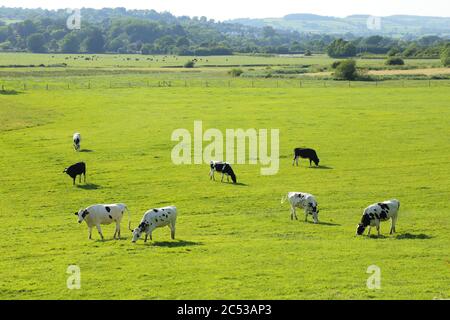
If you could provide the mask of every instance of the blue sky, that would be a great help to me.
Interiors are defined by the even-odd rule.
[[[146,9],[154,9],[158,11],[168,11],[176,15],[203,16],[218,20],[223,20],[244,17],[258,18],[267,17],[279,17],[291,13],[311,13],[323,15],[342,17],[353,14],[367,14],[377,16],[383,16],[397,14],[436,16],[450,17],[450,0],[331,0],[222,0],[94,0],[45,0],[41,2],[34,0],[0,0],[0,6],[33,8],[40,7],[55,9],[56,8],[73,8],[90,7],[94,8],[111,7],[120,7]]]

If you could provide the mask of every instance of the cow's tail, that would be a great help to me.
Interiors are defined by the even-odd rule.
[[[282,195],[280,203],[283,204],[287,199],[287,194],[283,196]]]

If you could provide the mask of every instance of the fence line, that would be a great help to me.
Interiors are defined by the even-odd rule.
[[[0,80],[0,85],[1,91],[16,90],[16,91],[47,90],[111,89],[134,88],[182,88],[256,88],[272,88],[276,89],[285,88],[335,88],[339,87],[362,88],[374,87],[397,88],[440,87],[450,87],[450,80],[396,80],[374,81],[344,81],[322,80],[271,80],[267,79],[249,80],[245,79],[233,80],[212,79],[204,80],[187,79],[164,80],[137,80],[133,81],[129,80],[118,81],[106,80],[90,80],[79,81],[53,82],[9,80]]]

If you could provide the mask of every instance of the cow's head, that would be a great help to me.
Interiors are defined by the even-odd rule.
[[[356,234],[357,235],[362,235],[364,232],[366,227],[362,224],[364,223],[360,223],[357,225]]]
[[[84,209],[80,209],[79,211],[74,213],[77,217],[78,215],[78,223],[82,223],[83,220],[85,220],[86,216],[90,214],[89,213],[88,211]]]
[[[364,233],[365,229],[370,223],[370,218],[369,214],[365,212],[363,215],[363,216],[360,223],[357,226],[356,235],[361,235]]]
[[[148,223],[144,222],[142,222],[138,227],[133,230],[129,229],[132,231],[133,238],[132,236],[132,242],[135,243],[141,236],[144,231],[145,233],[146,228],[148,227]]]
[[[314,159],[313,160],[314,164],[317,166],[319,166],[320,159],[317,157]]]
[[[308,209],[310,213],[313,217],[314,223],[318,223],[318,216],[319,212],[316,201],[310,200],[308,202]]]

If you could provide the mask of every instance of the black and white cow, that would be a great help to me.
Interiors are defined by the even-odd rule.
[[[73,185],[75,185],[76,176],[79,175],[80,175],[80,177],[79,181],[81,184],[81,177],[83,174],[84,178],[84,182],[86,182],[86,166],[84,162],[79,162],[64,169],[63,173],[67,173],[73,180]]]
[[[171,238],[175,240],[175,227],[177,215],[177,210],[175,206],[166,206],[168,207],[157,208],[151,209],[145,212],[138,227],[133,230],[130,229],[133,234],[132,243],[136,242],[140,237],[142,233],[145,233],[145,243],[149,236],[152,241],[152,232],[157,228],[168,226],[171,230]]]
[[[309,159],[310,165],[311,167],[311,162],[314,162],[316,166],[318,166],[320,161],[315,150],[314,149],[306,148],[296,148],[294,149],[294,153],[293,166],[296,162],[297,167],[298,165],[298,159],[300,158]]]
[[[128,209],[126,205],[121,203],[117,204],[100,204],[92,205],[84,209],[80,209],[80,210],[74,214],[79,217],[77,222],[82,223],[84,220],[88,226],[89,230],[89,239],[92,239],[92,229],[95,225],[100,235],[102,240],[104,239],[100,225],[108,225],[115,222],[116,224],[115,232],[113,238],[116,239],[116,234],[118,239],[120,239],[120,224],[123,217],[124,211],[126,210],[130,216]]]
[[[303,208],[305,213],[305,221],[307,221],[308,215],[312,215],[314,223],[318,223],[318,215],[319,211],[317,202],[314,196],[308,193],[298,192],[290,192],[282,198],[281,203],[284,203],[288,198],[291,208],[291,220],[295,219],[298,220],[296,213],[296,208]]]
[[[78,132],[73,134],[73,145],[75,150],[78,151],[80,148],[81,137],[80,132],[79,134]]]
[[[230,164],[226,162],[217,161],[211,160],[210,163],[210,174],[209,172],[210,180],[215,180],[214,173],[216,171],[222,173],[222,176],[221,181],[223,182],[224,175],[228,176],[227,177],[227,181],[229,181],[230,176],[234,184],[235,183],[237,182],[236,176]]]
[[[356,235],[362,235],[368,225],[369,227],[368,235],[370,235],[371,227],[375,226],[377,229],[378,235],[380,235],[380,221],[386,221],[391,219],[391,225],[390,234],[395,233],[395,225],[397,220],[400,203],[397,199],[394,199],[382,202],[373,204],[369,206],[364,210],[361,221],[357,226]]]

